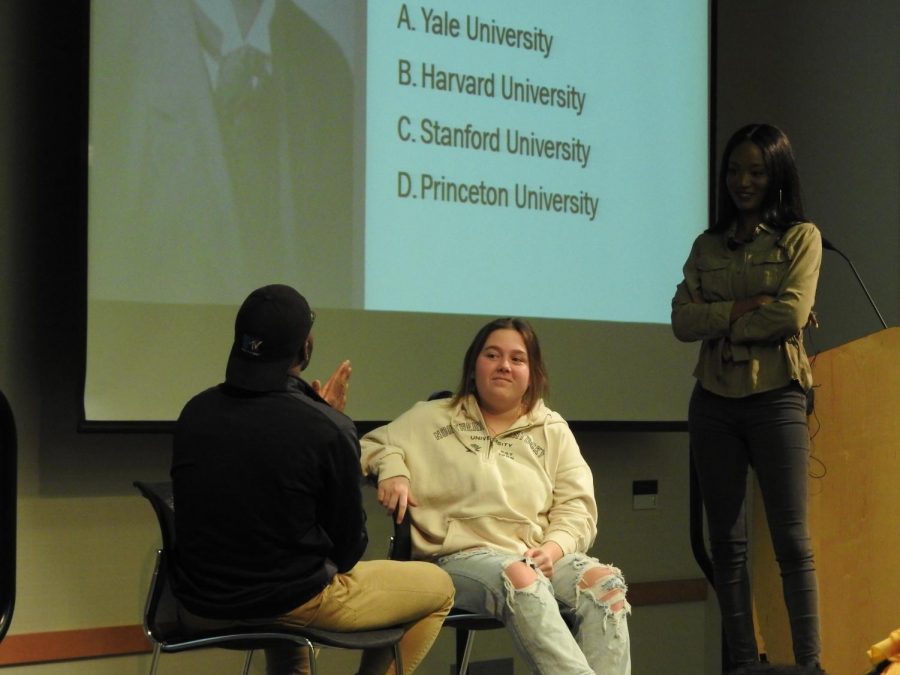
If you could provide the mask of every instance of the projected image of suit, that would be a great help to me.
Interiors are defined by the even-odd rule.
[[[91,82],[90,255],[106,262],[90,272],[91,295],[109,300],[232,303],[247,286],[287,280],[310,290],[323,306],[348,307],[353,304],[353,79],[347,56],[331,33],[290,0],[108,0],[94,3],[92,16],[94,77]]]

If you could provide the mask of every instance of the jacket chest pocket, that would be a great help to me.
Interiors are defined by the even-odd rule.
[[[730,261],[727,257],[709,255],[705,255],[698,258],[696,264],[700,280],[700,285],[704,300],[708,302],[732,299],[733,295],[731,288]]]
[[[751,255],[749,268],[748,270],[750,289],[753,294],[761,293],[771,295],[776,295],[788,270],[790,258],[784,249],[777,247],[765,253],[758,253]]]

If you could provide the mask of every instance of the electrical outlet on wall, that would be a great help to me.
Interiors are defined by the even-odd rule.
[[[639,480],[633,481],[632,487],[633,503],[633,510],[639,510],[656,509],[658,498],[658,481],[655,479],[651,480]]]

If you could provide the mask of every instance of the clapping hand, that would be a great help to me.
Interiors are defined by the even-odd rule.
[[[318,379],[311,382],[311,386],[315,392],[327,402],[330,406],[339,411],[343,411],[346,405],[349,387],[349,379],[352,372],[351,364],[349,360],[344,360],[337,368],[324,385]]]

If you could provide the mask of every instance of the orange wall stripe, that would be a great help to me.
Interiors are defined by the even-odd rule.
[[[81,659],[149,653],[152,649],[140,625],[131,625],[36,633],[7,635],[0,645],[0,667],[6,666],[67,661]],[[652,582],[637,582],[629,585],[628,598],[633,607],[639,606],[706,601],[708,585],[705,579],[689,579]]]
[[[7,635],[0,645],[0,666],[30,664],[143,653],[151,652],[150,644],[145,636],[141,625],[105,627],[14,635]]]

